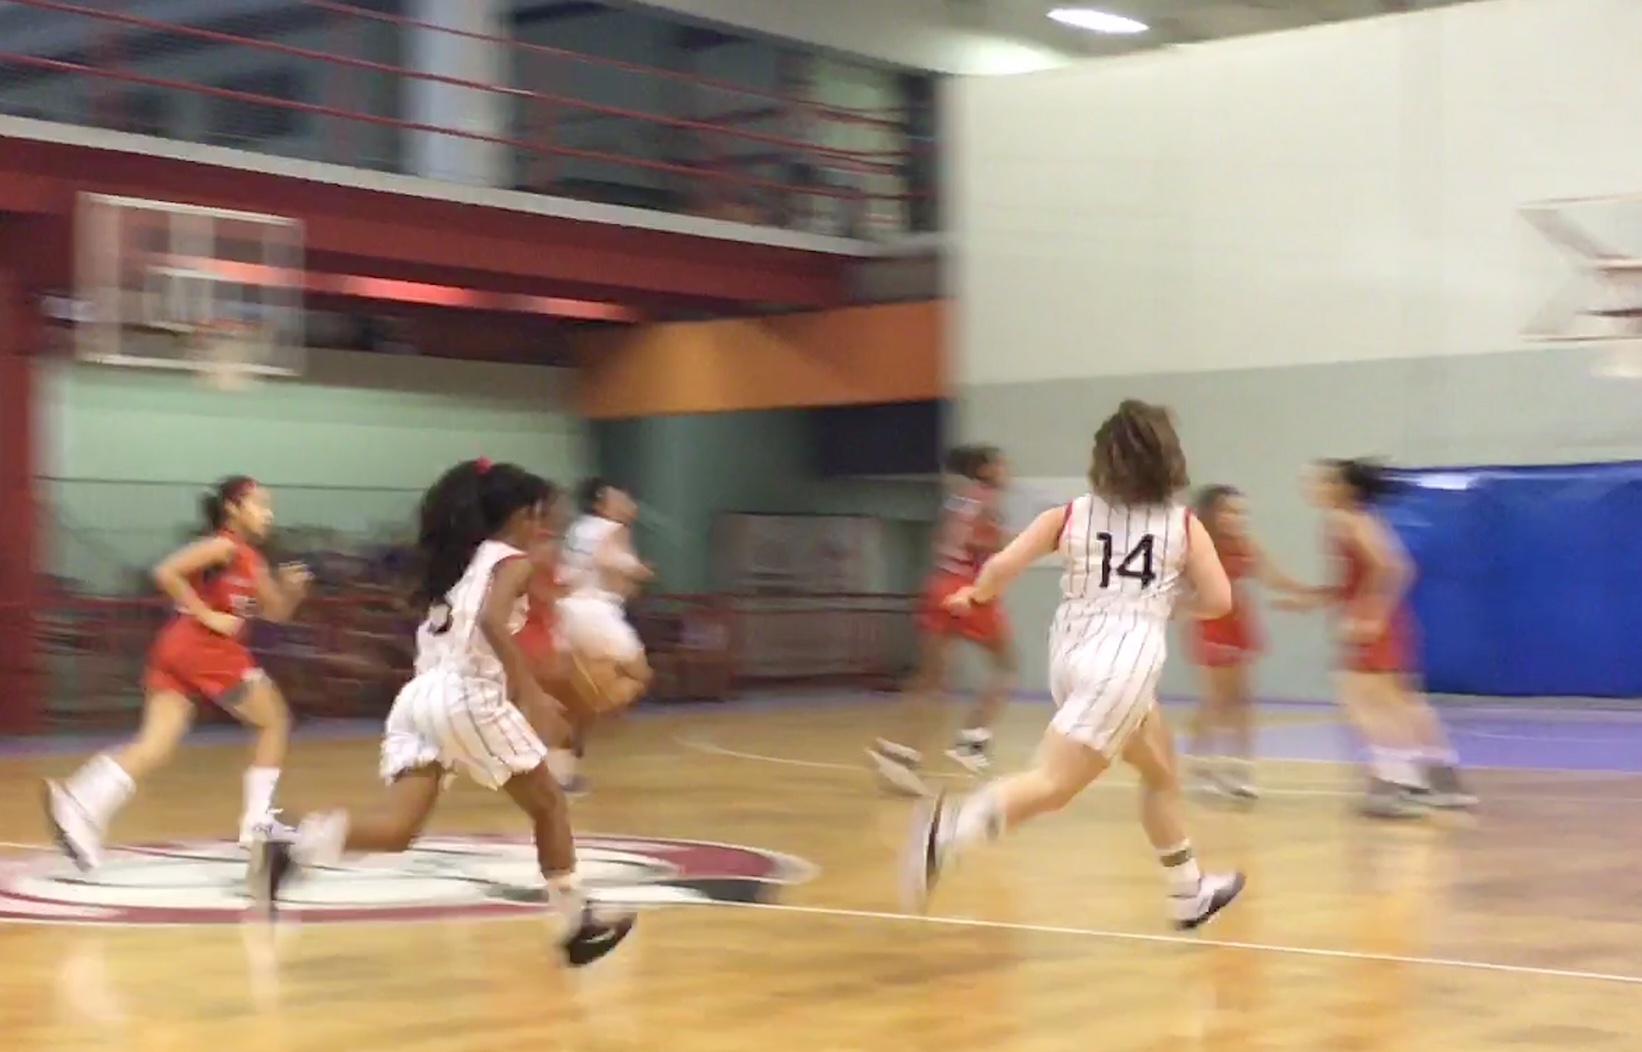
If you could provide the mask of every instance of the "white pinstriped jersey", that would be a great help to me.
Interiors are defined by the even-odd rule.
[[[1074,615],[1098,615],[1132,623],[1151,622],[1161,625],[1168,621],[1182,581],[1187,549],[1187,512],[1180,505],[1120,508],[1091,493],[1071,502],[1057,549],[1064,567],[1061,579],[1062,609]]]
[[[570,589],[571,594],[621,599],[620,594],[605,578],[605,574],[595,565],[595,558],[600,548],[612,534],[621,528],[622,524],[614,520],[595,515],[583,515],[574,521],[566,532],[562,546],[561,579]]]
[[[1155,686],[1167,652],[1168,622],[1181,586],[1188,547],[1188,513],[1177,504],[1120,508],[1091,493],[1071,502],[1058,544],[1062,565],[1062,598],[1051,629],[1049,681],[1058,710],[1051,726],[1060,733],[1112,757],[1119,754],[1128,738],[1144,721],[1155,701]]]
[[[488,540],[479,546],[460,580],[447,594],[447,602],[433,606],[417,632],[417,651],[415,668],[418,675],[440,669],[469,678],[505,683],[505,675],[500,661],[479,629],[478,622],[497,567],[503,560],[526,555],[520,549],[498,541]],[[527,602],[521,598],[509,619],[509,631],[516,632],[524,625]]]

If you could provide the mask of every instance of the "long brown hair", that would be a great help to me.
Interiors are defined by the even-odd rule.
[[[1186,463],[1169,408],[1135,399],[1126,399],[1095,433],[1088,479],[1095,492],[1110,502],[1122,505],[1155,505],[1167,503],[1190,482]]]

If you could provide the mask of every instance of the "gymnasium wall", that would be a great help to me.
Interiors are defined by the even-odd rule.
[[[1156,52],[1013,78],[960,80],[948,105],[958,318],[957,415],[960,433],[1008,446],[1028,504],[1075,492],[1096,424],[1125,395],[1168,402],[1179,412],[1196,482],[1235,482],[1252,496],[1257,534],[1290,571],[1315,579],[1323,572],[1317,522],[1296,486],[1301,467],[1315,455],[1385,454],[1406,465],[1590,461],[1642,455],[1636,386],[1591,375],[1598,353],[1523,347],[1519,330],[1568,275],[1558,257],[1517,215],[1519,206],[1539,199],[1642,192],[1642,81],[1634,65],[1642,8],[1631,0],[1503,0]],[[1268,697],[1324,697],[1328,651],[1322,623],[1270,614],[1274,651],[1259,673]],[[1012,602],[1026,639],[1040,638],[1055,599],[1055,576],[1035,570]],[[1190,668],[1172,661],[1165,691],[1190,691]],[[1028,685],[1042,689],[1042,662],[1028,650]]]
[[[884,592],[906,593],[915,590],[926,564],[930,530],[942,494],[934,479],[825,479],[817,476],[811,451],[812,431],[802,410],[773,410],[666,415],[596,422],[592,425],[599,471],[635,492],[642,508],[636,538],[644,557],[655,564],[664,589],[675,592],[698,592],[713,589],[713,528],[718,515],[729,512],[868,515],[888,520],[886,578],[876,584]]]
[[[48,499],[46,537],[53,571],[97,588],[119,588],[129,581],[131,567],[145,567],[179,541],[194,521],[202,487],[227,474],[248,473],[272,487],[281,524],[377,535],[407,529],[420,492],[448,465],[473,455],[515,461],[570,484],[589,464],[585,426],[569,409],[571,374],[563,369],[316,350],[301,381],[270,381],[240,393],[206,390],[193,377],[64,362],[50,366],[43,423]]]

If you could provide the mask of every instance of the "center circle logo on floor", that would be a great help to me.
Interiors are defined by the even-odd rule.
[[[107,852],[100,868],[84,875],[54,853],[0,859],[0,922],[187,925],[238,922],[244,919],[246,854],[237,844],[219,841],[181,841],[127,845]],[[404,854],[364,856],[304,874],[288,886],[284,914],[305,922],[410,921],[521,916],[545,909],[533,843],[527,837],[481,836],[427,836]],[[703,841],[617,836],[578,837],[579,866],[586,886],[603,902],[638,908],[718,902],[769,902],[784,887],[812,880],[817,868],[800,858],[755,848]]]

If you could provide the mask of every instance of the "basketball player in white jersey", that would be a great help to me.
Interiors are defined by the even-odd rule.
[[[524,625],[527,587],[534,568],[526,553],[554,503],[555,487],[515,465],[467,461],[449,470],[423,497],[418,545],[425,573],[417,595],[429,611],[417,634],[416,675],[398,694],[387,721],[379,768],[388,790],[378,810],[364,813],[339,810],[309,814],[293,829],[270,819],[256,840],[251,875],[252,893],[271,913],[287,880],[301,866],[335,866],[347,852],[402,852],[414,841],[430,815],[451,772],[459,768],[485,788],[504,790],[532,820],[547,904],[564,922],[562,947],[568,964],[579,967],[605,955],[625,938],[634,923],[631,915],[600,919],[577,880],[575,847],[565,798],[547,765],[544,738],[560,738],[566,731],[560,706],[542,691],[514,634]]]
[[[629,495],[602,478],[585,479],[578,489],[578,502],[582,512],[566,533],[561,551],[560,575],[567,593],[556,605],[563,635],[581,665],[581,671],[610,708],[624,708],[646,690],[653,676],[641,640],[626,616],[626,603],[654,574],[634,551],[631,526],[638,508]],[[556,763],[556,772],[566,790],[578,794],[586,790],[572,760]],[[576,741],[572,756],[579,759],[585,743]]]
[[[1213,619],[1231,610],[1232,589],[1207,530],[1175,498],[1188,481],[1185,461],[1168,409],[1127,399],[1095,434],[1089,494],[1043,514],[983,567],[975,583],[947,600],[956,611],[995,601],[1007,585],[1038,559],[1057,554],[1063,566],[1062,598],[1050,632],[1049,683],[1057,709],[1030,770],[992,783],[964,799],[935,798],[920,804],[906,853],[905,891],[911,904],[921,909],[944,868],[963,851],[1067,804],[1119,758],[1135,767],[1142,780],[1141,822],[1164,868],[1171,920],[1181,929],[1197,928],[1233,900],[1245,886],[1242,873],[1203,874],[1184,829],[1174,739],[1156,702],[1155,689],[1165,657],[1168,625],[1181,591],[1190,587],[1192,616]]]

